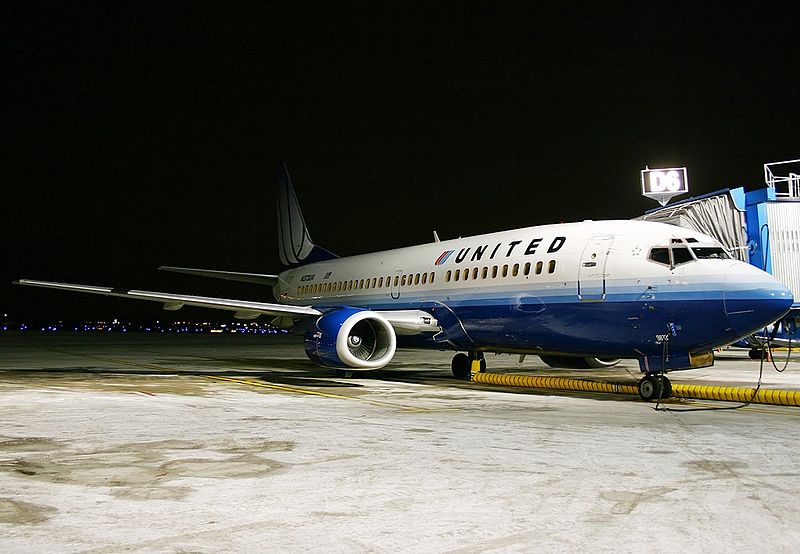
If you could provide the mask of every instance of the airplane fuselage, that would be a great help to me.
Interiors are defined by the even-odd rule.
[[[764,325],[764,310],[778,318],[791,306],[792,298],[785,286],[769,275],[745,263],[726,257],[720,244],[707,235],[668,225],[637,221],[588,221],[575,223],[538,226],[313,263],[282,272],[274,293],[280,303],[313,307],[323,311],[345,306],[376,310],[423,310],[437,319],[441,332],[398,337],[402,344],[456,350],[634,358],[658,363],[723,346]],[[688,360],[675,359],[676,368]]]

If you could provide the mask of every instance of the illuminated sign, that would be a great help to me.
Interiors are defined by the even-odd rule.
[[[647,168],[641,171],[642,192],[643,196],[655,199],[663,206],[673,197],[683,194],[688,193],[688,181],[686,167],[681,168],[653,169]]]

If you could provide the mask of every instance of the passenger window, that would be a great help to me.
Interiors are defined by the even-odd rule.
[[[686,263],[693,261],[693,258],[688,248],[684,246],[678,247],[672,247],[672,252],[674,263],[674,265],[678,265]]]
[[[370,288],[371,279],[366,279],[365,282],[365,288],[368,289]]]
[[[460,269],[456,269],[458,270],[455,270],[454,279],[455,281],[459,281],[460,275]]]
[[[524,274],[526,277],[529,276],[531,268],[531,263],[529,262],[527,262],[524,267]]]
[[[493,279],[497,277],[498,271],[498,266],[493,266],[492,269],[492,277]]]
[[[508,265],[503,265],[502,270],[502,277],[504,278],[508,276]]]
[[[469,279],[470,273],[469,269],[465,269],[464,272],[463,278],[465,281]]]
[[[479,271],[477,267],[474,267],[472,271],[472,276],[473,280],[477,279],[478,275],[478,271]]]
[[[542,273],[543,267],[543,263],[544,262],[540,261],[536,263],[536,267],[535,272],[538,276],[539,275]]]
[[[652,248],[650,254],[649,259],[654,262],[666,265],[670,265],[669,248]]]
[[[395,276],[394,279],[394,285],[395,287],[399,286],[399,276]]]
[[[513,265],[512,272],[512,276],[514,277],[518,276],[519,270],[519,265],[520,264],[516,263]]]
[[[432,272],[430,274],[430,283],[433,284],[434,282],[435,274],[436,273]]]
[[[420,279],[420,274],[415,274],[414,281],[414,285],[419,285]]]
[[[383,287],[383,277],[380,277],[378,283],[378,287],[381,288]]]
[[[556,266],[556,262],[555,260],[551,260],[548,265],[548,273],[554,273]]]
[[[403,275],[401,279],[401,286],[406,286],[407,276],[405,275]]]
[[[445,282],[447,282],[449,283],[451,279],[451,272],[452,271],[448,270],[445,275]]]
[[[488,274],[488,267],[484,266],[482,269],[481,273],[481,277],[482,279],[486,279]]]
[[[359,283],[359,289],[363,289],[364,287],[364,279],[361,279]]]
[[[423,273],[422,276],[422,281],[421,281],[424,286],[427,282],[427,273]]]

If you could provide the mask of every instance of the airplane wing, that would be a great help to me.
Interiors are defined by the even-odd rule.
[[[278,283],[279,276],[275,275],[248,273],[214,270],[176,267],[170,266],[159,266],[159,270],[174,272],[213,278],[227,280],[251,283],[273,286]]]
[[[80,292],[102,295],[153,301],[163,303],[166,310],[177,310],[186,305],[231,311],[235,312],[234,317],[241,319],[253,319],[262,314],[283,317],[298,317],[322,315],[322,312],[311,307],[296,306],[230,299],[135,290],[65,283],[21,279],[14,284]]]

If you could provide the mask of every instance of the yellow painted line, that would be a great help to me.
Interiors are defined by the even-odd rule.
[[[435,409],[408,406],[373,400],[329,393],[270,383],[253,381],[244,379],[207,375],[200,375],[210,379],[237,383],[252,386],[287,392],[317,396],[336,399],[341,399],[362,402],[382,407],[388,407],[405,411],[419,411],[423,412],[436,411]]]
[[[444,409],[417,407],[402,405],[357,397],[328,393],[295,387],[264,382],[259,382],[243,379],[209,375],[198,372],[190,375],[197,376],[213,380],[224,381],[298,394],[302,394],[336,399],[356,401],[386,408],[390,408],[408,412],[454,411],[458,409],[450,408]],[[103,357],[89,354],[79,354],[62,351],[58,352],[117,364],[126,366],[137,367],[170,373],[187,374],[184,370],[140,362]]]

